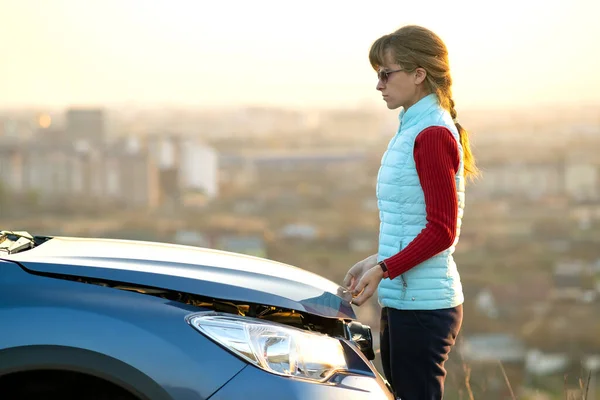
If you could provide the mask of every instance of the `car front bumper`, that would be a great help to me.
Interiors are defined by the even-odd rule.
[[[375,377],[360,375],[339,375],[330,382],[326,383],[315,383],[279,376],[263,371],[256,367],[248,365],[218,391],[210,397],[210,400],[262,400],[266,399],[275,400],[317,400],[321,399],[334,400],[393,400],[394,397],[383,380],[379,375]]]

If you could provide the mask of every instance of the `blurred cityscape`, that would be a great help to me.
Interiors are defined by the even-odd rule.
[[[378,224],[375,183],[381,156],[397,125],[396,114],[364,107],[355,109],[294,110],[254,107],[223,110],[167,109],[122,110],[94,108],[0,110],[0,225],[3,229],[26,230],[33,234],[103,237],[170,242],[247,253],[285,262],[320,274],[339,283],[351,265],[377,251]],[[600,148],[600,113],[598,108],[544,109],[500,112],[472,110],[460,115],[461,121],[470,130],[482,176],[468,187],[466,215],[456,256],[466,295],[464,323],[458,346],[450,356],[447,389],[449,399],[467,398],[471,390],[477,399],[510,399],[511,390],[538,399],[560,398],[591,376],[588,399],[600,398],[596,383],[600,362],[600,159],[595,151]],[[375,298],[356,312],[378,334],[379,310]]]

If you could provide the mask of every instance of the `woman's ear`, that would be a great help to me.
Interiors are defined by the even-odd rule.
[[[427,76],[427,73],[425,69],[420,67],[415,70],[415,84],[418,85],[424,82]]]

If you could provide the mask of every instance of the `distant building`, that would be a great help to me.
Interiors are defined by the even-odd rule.
[[[136,137],[128,137],[119,142],[115,143],[105,156],[106,164],[104,175],[106,186],[106,196],[124,205],[153,209],[159,206],[160,198],[160,173],[155,160]]]
[[[478,310],[490,318],[498,318],[499,313],[494,296],[491,290],[485,288],[478,293],[475,299],[475,304]]]
[[[281,236],[286,239],[294,239],[309,240],[313,240],[317,238],[318,232],[317,228],[311,224],[294,223],[292,224],[288,224],[283,227],[280,232]]]
[[[519,362],[524,361],[526,354],[526,348],[524,342],[512,334],[495,333],[493,334],[487,334],[473,335],[465,337],[459,347],[465,361],[473,363],[496,363],[500,361],[504,363]]]
[[[19,192],[23,190],[23,154],[22,147],[3,138],[5,140],[0,140],[0,184],[4,185],[6,188],[12,191]]]
[[[350,232],[348,239],[348,249],[354,252],[365,253],[377,250],[377,235],[372,232],[358,230]]]
[[[567,301],[577,301],[587,303],[595,301],[598,296],[596,289],[596,278],[593,264],[577,260],[572,262],[560,262],[556,264],[553,276],[554,283],[553,298],[558,300]]]
[[[35,193],[43,201],[53,201],[66,207],[71,203],[82,201],[97,203],[117,203],[128,206],[153,208],[157,206],[158,190],[158,172],[152,159],[145,150],[139,148],[132,152],[125,146],[117,142],[110,146],[94,146],[80,143],[58,143],[51,140],[37,140],[15,144],[0,145],[0,181],[12,191],[19,193]]]
[[[233,252],[250,255],[258,257],[267,257],[266,246],[263,238],[257,235],[237,236],[239,235],[228,235],[226,236],[222,236],[217,239],[216,248],[221,250]]]
[[[208,198],[215,198],[219,195],[218,178],[218,153],[212,148],[191,140],[185,140],[181,142],[180,161],[180,169],[179,182],[183,191],[201,191],[205,193]]]
[[[101,109],[72,108],[66,112],[64,129],[53,124],[49,114],[40,116],[34,130],[35,134],[30,138],[21,137],[22,127],[12,120],[1,120],[0,153],[0,182],[4,188],[12,192],[27,194],[31,193],[47,204],[66,208],[84,205],[93,207],[103,205],[154,209],[160,207],[174,209],[184,205],[184,201],[200,205],[219,195],[218,180],[218,156],[215,150],[201,143],[186,139],[178,135],[161,133],[145,137],[126,136],[109,142],[106,137],[106,113]]]
[[[567,369],[570,359],[566,353],[545,353],[536,349],[532,349],[527,352],[525,360],[526,368],[527,372],[536,375],[547,375],[555,373],[562,373]]]
[[[146,140],[150,153],[157,163],[161,177],[161,190],[165,196],[162,202],[172,200],[179,202],[188,192],[201,192],[209,198],[214,198],[219,195],[218,180],[219,180],[218,155],[214,149],[194,140],[169,133],[159,134],[149,135]]]
[[[189,230],[178,230],[175,234],[173,239],[176,244],[186,245],[190,246],[203,247],[207,248],[211,246],[210,242],[206,235],[201,232]]]
[[[548,196],[555,196],[564,193],[564,165],[562,160],[532,161],[504,161],[498,160],[491,163],[481,163],[482,174],[481,178],[474,182],[469,195],[476,198],[521,197],[536,200]]]
[[[105,118],[105,112],[101,109],[72,108],[67,110],[66,119],[66,137],[71,142],[85,142],[89,144],[100,144],[105,142],[106,137]]]
[[[578,148],[570,150],[566,156],[565,173],[565,189],[568,195],[572,198],[579,201],[595,201],[600,199],[600,161],[594,148]]]
[[[325,167],[334,165],[338,166],[352,166],[359,165],[366,160],[367,156],[366,152],[353,150],[333,150],[311,151],[270,151],[257,152],[246,154],[227,154],[221,155],[220,160],[222,165],[240,167],[250,164],[260,169],[281,170],[308,169],[321,170]]]
[[[23,183],[25,191],[33,191],[39,194],[43,200],[48,200],[85,193],[89,188],[85,186],[85,164],[81,162],[80,157],[72,148],[59,147],[47,142],[30,143],[23,155]]]

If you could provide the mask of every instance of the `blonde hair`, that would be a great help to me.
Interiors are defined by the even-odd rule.
[[[457,114],[452,96],[452,79],[450,71],[447,48],[441,38],[428,29],[420,26],[407,25],[390,34],[382,36],[373,43],[370,49],[369,59],[372,66],[376,71],[385,63],[386,55],[389,53],[396,64],[400,65],[406,72],[412,72],[418,68],[423,68],[427,73],[425,83],[430,92],[436,94],[441,106],[448,110],[459,132],[460,140],[463,150],[463,157],[465,176],[472,178],[476,177],[479,173],[474,156],[471,150],[468,132],[461,125],[457,119]]]

